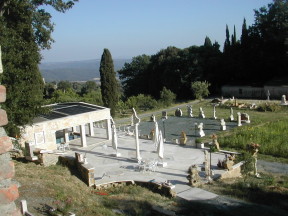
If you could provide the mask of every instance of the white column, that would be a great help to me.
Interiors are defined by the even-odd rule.
[[[236,114],[238,115],[237,118],[238,122],[238,126],[242,126],[241,121],[241,113],[239,112]]]
[[[85,130],[85,124],[81,125],[80,124],[80,129],[81,143],[81,147],[87,147],[86,135]]]
[[[26,213],[28,212],[27,204],[27,201],[26,200],[22,200],[20,201],[21,207],[21,212],[24,216],[25,214]]]
[[[67,129],[63,129],[64,137],[64,141],[65,143],[69,142],[69,134]]]
[[[72,129],[73,132],[77,132],[77,126],[73,126]]]
[[[90,122],[88,125],[89,130],[89,134],[90,136],[94,136],[94,131],[93,122]]]
[[[106,119],[106,123],[107,127],[106,129],[107,139],[110,140],[112,139],[111,124],[111,120],[110,119]]]
[[[135,124],[135,135],[136,149],[136,157],[139,162],[141,159],[142,159],[140,155],[139,140],[139,139],[138,124],[139,123]]]

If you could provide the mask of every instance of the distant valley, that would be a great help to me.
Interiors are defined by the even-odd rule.
[[[100,66],[100,59],[96,59],[92,60],[75,61],[63,62],[46,62],[42,63],[39,65],[40,71],[42,75],[46,82],[59,81],[63,80],[72,81],[86,81],[95,79],[100,78],[99,68]],[[113,59],[115,72],[119,70],[124,66],[125,62],[130,63],[132,59],[115,59],[114,61]]]

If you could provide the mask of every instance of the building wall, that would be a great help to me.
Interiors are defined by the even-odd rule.
[[[53,150],[57,149],[55,132],[59,130],[67,129],[75,126],[84,125],[91,122],[95,122],[110,119],[110,109],[106,108],[106,109],[99,110],[82,114],[74,115],[66,117],[34,124],[31,126],[27,126],[22,129],[22,138],[20,141],[21,145],[24,146],[26,142],[31,142],[35,143],[35,147],[49,150]]]
[[[288,98],[288,86],[269,86],[267,85],[263,87],[240,86],[230,86],[226,85],[221,87],[221,90],[222,96],[227,97],[233,97],[233,96],[237,98],[252,98],[263,99],[267,99],[267,95],[268,89],[270,94],[270,99],[282,100],[281,99],[282,95],[286,95],[286,98]]]
[[[269,89],[270,94],[270,98],[274,99],[278,99],[280,100],[282,96],[282,95],[286,95],[286,98],[288,98],[288,86],[264,86],[264,89],[266,93]]]
[[[233,97],[233,96],[237,98],[253,98],[266,99],[266,93],[262,87],[241,86],[222,86],[221,90],[222,96],[227,97]]]

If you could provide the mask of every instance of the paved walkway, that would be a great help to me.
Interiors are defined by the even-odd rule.
[[[114,157],[115,150],[112,147],[111,141],[106,140],[99,138],[87,137],[88,146],[84,148],[80,148],[79,140],[72,141],[71,146],[72,150],[83,154],[87,157],[88,163],[92,164],[95,168],[95,175],[96,185],[112,182],[127,181],[127,180],[142,181],[150,181],[163,182],[168,180],[175,186],[174,190],[178,196],[188,200],[203,200],[216,198],[217,195],[201,189],[199,188],[193,188],[188,185],[188,180],[186,179],[188,167],[194,164],[198,165],[200,170],[203,165],[204,157],[203,149],[198,149],[192,146],[182,146],[171,143],[164,143],[164,157],[163,161],[168,163],[167,167],[156,166],[154,171],[143,171],[134,158],[136,157],[135,144],[135,137],[118,133],[118,153],[122,153],[120,157]],[[154,147],[153,141],[140,139],[140,151],[142,159],[148,164],[156,161],[160,161]],[[212,169],[214,169],[216,175],[218,175],[225,171],[219,170],[216,165],[219,159],[223,159],[224,155],[220,153],[212,153]],[[200,172],[200,176],[204,179],[204,172]],[[99,129],[98,127],[96,131],[103,130],[103,135],[105,129]],[[69,153],[74,157],[74,152]],[[98,145],[94,143],[98,141]]]

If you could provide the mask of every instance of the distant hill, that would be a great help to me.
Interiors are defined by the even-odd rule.
[[[39,65],[40,71],[46,82],[59,81],[63,80],[74,81],[86,81],[91,80],[96,78],[100,78],[99,68],[100,66],[100,59],[96,59],[92,60],[77,61],[61,62],[48,62],[42,63]],[[125,62],[131,62],[131,59],[117,59],[113,60],[114,64],[114,68],[116,72],[119,70],[124,66]]]

